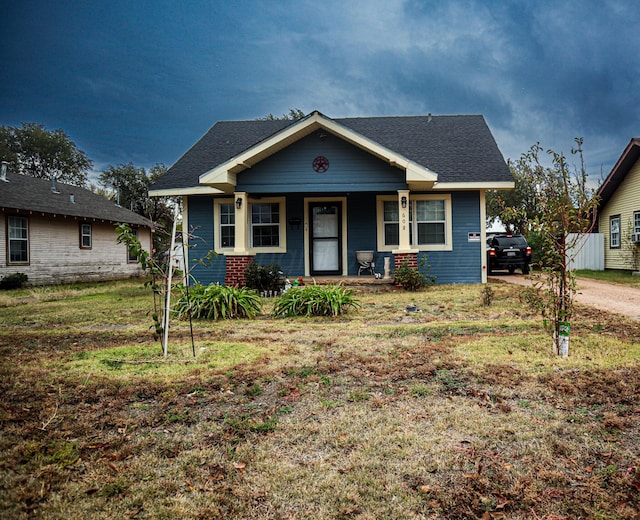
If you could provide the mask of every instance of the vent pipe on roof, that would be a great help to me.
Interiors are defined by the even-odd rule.
[[[0,180],[5,182],[9,182],[6,177],[8,164],[10,164],[6,161],[2,161],[0,169]]]
[[[70,195],[70,202],[73,204],[75,204],[75,198],[73,193],[71,194]]]
[[[51,192],[55,194],[59,194],[60,193],[56,188],[56,180],[53,174],[51,177]]]

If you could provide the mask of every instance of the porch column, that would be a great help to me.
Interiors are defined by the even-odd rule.
[[[481,283],[486,284],[488,271],[486,252],[485,246],[487,237],[486,228],[486,190],[480,190],[480,246],[481,264],[482,268],[481,277]]]
[[[235,239],[234,254],[247,253],[247,235],[248,213],[248,207],[247,192],[234,192],[235,218]]]
[[[410,215],[409,190],[398,190],[399,225],[399,252],[407,252],[411,251],[410,236]]]

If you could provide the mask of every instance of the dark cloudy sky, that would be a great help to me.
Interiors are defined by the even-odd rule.
[[[50,129],[62,128],[93,161],[97,172],[112,164],[128,163],[148,167],[160,161],[171,166],[216,120],[251,119],[300,107],[305,113],[317,109],[329,117],[434,114],[484,114],[505,158],[517,158],[534,143],[569,154],[575,136],[584,136],[587,165],[594,176],[606,175],[632,136],[640,136],[640,0],[441,1],[399,0],[279,0],[201,1],[127,0],[93,1],[9,0],[3,3],[0,26],[0,125],[38,122]]]

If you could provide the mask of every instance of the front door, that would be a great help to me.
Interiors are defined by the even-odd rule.
[[[313,202],[309,204],[310,221],[310,266],[312,275],[338,275],[342,274],[341,260],[342,256],[342,203],[337,201],[329,201],[325,202]]]

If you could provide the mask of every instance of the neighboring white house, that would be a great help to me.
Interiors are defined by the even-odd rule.
[[[29,284],[42,285],[83,281],[108,280],[140,276],[142,272],[136,258],[132,258],[125,245],[117,243],[116,224],[123,223],[130,224],[144,248],[150,252],[152,241],[151,222],[143,217],[117,205],[103,197],[83,188],[17,174],[7,174],[0,178],[0,278],[16,273],[27,274]]]

